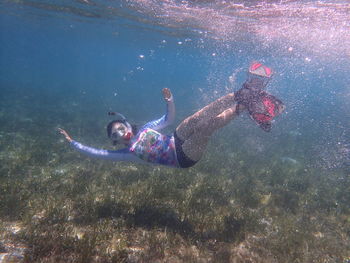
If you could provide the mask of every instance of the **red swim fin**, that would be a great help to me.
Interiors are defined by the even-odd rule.
[[[248,110],[251,117],[264,131],[271,131],[272,121],[275,117],[283,112],[285,108],[284,104],[277,98],[265,92],[261,92],[258,97],[257,95],[257,100],[251,101],[248,106]]]
[[[263,77],[267,77],[268,78],[272,77],[273,72],[272,69],[266,66],[259,62],[253,62],[249,68],[249,73]]]

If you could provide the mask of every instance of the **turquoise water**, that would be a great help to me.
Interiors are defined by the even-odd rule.
[[[2,197],[0,204],[1,229],[0,252],[4,258],[14,252],[19,261],[114,262],[227,262],[249,260],[253,262],[347,262],[350,258],[350,176],[349,106],[350,92],[350,11],[348,1],[174,1],[131,0],[127,1],[8,1],[0,3],[0,190]],[[287,105],[286,112],[277,118],[270,133],[263,132],[244,114],[213,135],[202,161],[192,168],[185,170],[92,160],[73,151],[57,131],[58,127],[66,129],[75,140],[97,148],[113,149],[104,130],[110,120],[107,111],[120,111],[131,121],[140,125],[161,116],[166,109],[160,93],[162,88],[170,88],[174,95],[177,113],[175,124],[164,132],[170,134],[183,119],[222,95],[239,89],[246,77],[246,71],[250,63],[258,60],[274,69],[275,74],[267,89]],[[17,250],[10,249],[10,244],[17,243]],[[13,226],[20,228],[13,234]]]

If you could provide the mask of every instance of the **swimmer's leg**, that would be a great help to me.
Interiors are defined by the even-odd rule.
[[[196,131],[191,136],[184,140],[182,146],[182,150],[187,157],[194,161],[200,160],[206,148],[208,142],[212,134],[217,130],[223,127],[229,123],[236,115],[237,117],[236,104],[234,106],[225,110],[218,115],[214,118],[205,123],[201,122],[201,125],[198,126]]]
[[[234,97],[234,93],[229,93],[206,106],[189,117],[184,120],[176,129],[177,136],[182,140],[186,140],[188,138],[194,133],[198,132],[199,126],[202,126],[202,123],[207,123],[214,118],[227,109],[235,105]]]

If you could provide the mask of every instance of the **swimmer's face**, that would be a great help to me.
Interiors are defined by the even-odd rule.
[[[128,144],[133,135],[132,131],[128,126],[123,123],[115,123],[112,128],[111,133],[111,139],[115,142],[121,143]]]

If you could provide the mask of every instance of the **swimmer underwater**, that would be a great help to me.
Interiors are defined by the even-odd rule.
[[[72,139],[65,130],[59,128],[59,130],[76,150],[88,156],[115,161],[144,162],[182,168],[188,168],[194,165],[201,159],[211,135],[217,130],[225,126],[243,111],[247,110],[251,118],[265,131],[271,131],[272,119],[284,111],[285,107],[281,101],[268,93],[264,90],[272,76],[272,70],[258,62],[254,62],[250,67],[248,73],[248,77],[241,89],[235,93],[230,93],[216,100],[195,113],[181,122],[177,127],[172,135],[164,135],[158,132],[162,129],[172,124],[175,118],[175,109],[174,100],[170,90],[165,87],[162,91],[164,100],[166,101],[167,109],[166,114],[160,118],[149,122],[138,129],[129,123],[123,115],[118,113],[108,113],[111,115],[117,115],[121,117],[109,123],[107,127],[107,134],[114,144],[124,144],[125,148],[118,150],[109,150],[97,149],[86,146]]]

